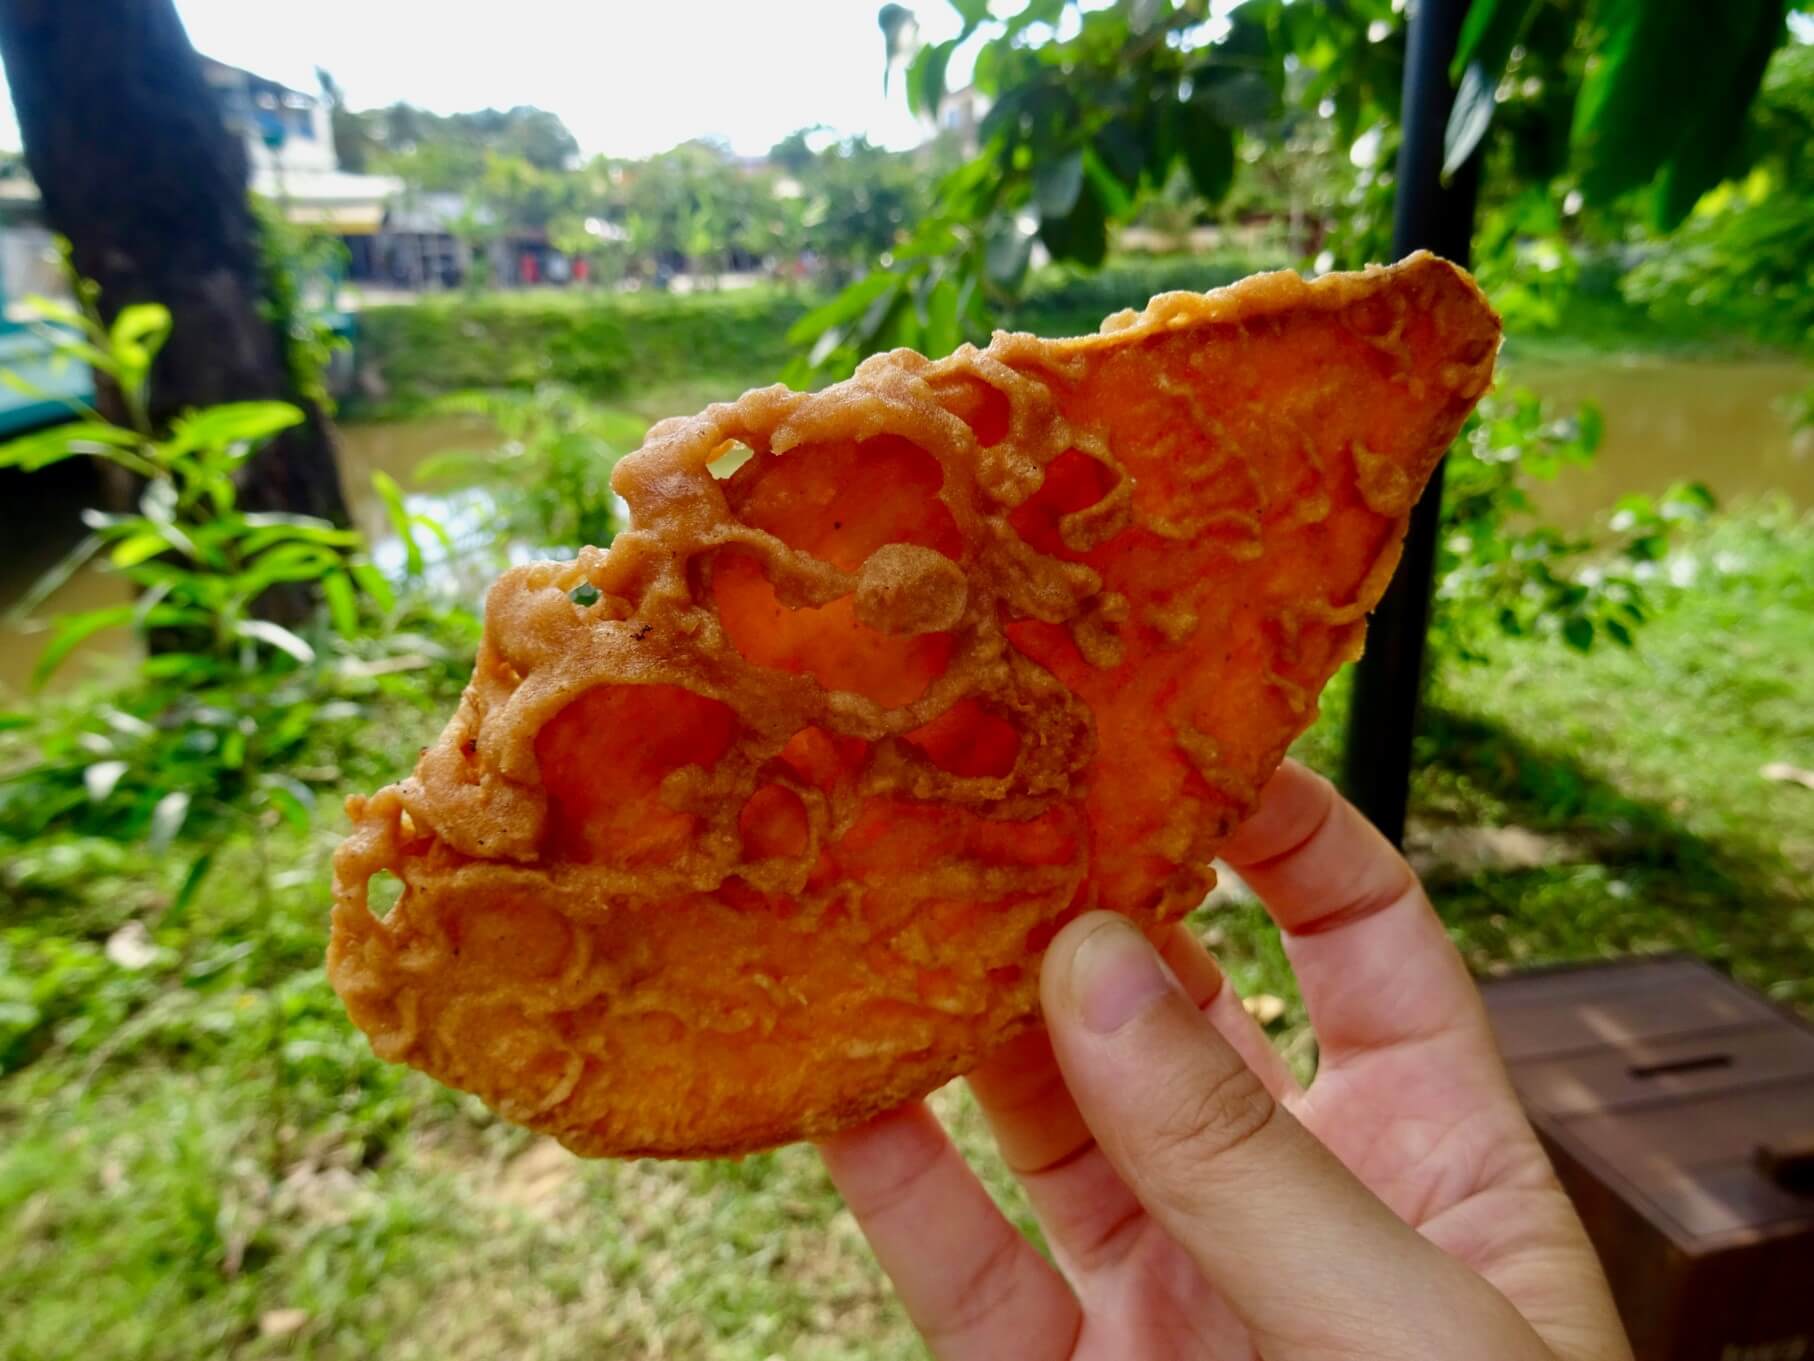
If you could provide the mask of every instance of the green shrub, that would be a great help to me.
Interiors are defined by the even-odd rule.
[[[1252,273],[1281,267],[1284,262],[1218,254],[1213,256],[1185,255],[1117,258],[1095,272],[1056,267],[1036,276],[1025,296],[1004,321],[1004,325],[1048,336],[1093,333],[1106,316],[1126,308],[1140,309],[1156,294],[1174,291],[1203,291],[1228,285]]]
[[[790,355],[784,334],[806,308],[805,300],[765,290],[690,297],[686,296],[524,299],[489,297],[371,308],[362,314],[359,346],[362,369],[377,376],[388,398],[407,403],[474,388],[530,388],[556,382],[597,397],[618,395],[636,386],[683,381],[701,372],[778,373]]]

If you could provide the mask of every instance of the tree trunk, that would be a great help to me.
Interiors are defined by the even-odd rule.
[[[101,285],[101,307],[108,318],[131,303],[156,301],[170,308],[174,330],[152,373],[151,414],[161,424],[187,408],[244,400],[281,399],[305,411],[306,422],[278,437],[247,466],[241,479],[241,505],[248,509],[293,511],[348,523],[331,426],[322,411],[299,391],[288,367],[286,339],[264,314],[259,230],[248,203],[245,149],[230,133],[171,0],[0,0],[0,46],[22,133],[27,164],[39,188],[47,224],[70,240],[76,269]]]

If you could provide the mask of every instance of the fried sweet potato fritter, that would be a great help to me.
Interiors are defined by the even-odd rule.
[[[832,1132],[941,1085],[1036,1018],[1039,956],[1061,923],[1086,908],[1113,908],[1153,929],[1195,907],[1214,880],[1209,861],[1313,713],[1323,683],[1352,656],[1397,559],[1409,507],[1491,376],[1499,322],[1465,273],[1421,255],[1395,267],[1316,280],[1274,273],[1205,295],[1168,294],[1080,339],[1005,334],[936,362],[905,350],[867,360],[851,380],[810,396],[773,387],[657,427],[613,477],[634,519],[608,550],[510,570],[491,591],[475,673],[455,716],[409,780],[348,804],[354,828],[337,856],[330,977],[381,1057],[411,1063],[586,1155],[725,1156]],[[405,890],[382,920],[367,905],[368,879],[388,868]],[[710,467],[741,444],[749,457],[725,479]]]

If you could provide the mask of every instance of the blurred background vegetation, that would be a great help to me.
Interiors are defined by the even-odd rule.
[[[449,711],[470,668],[484,586],[503,564],[607,541],[622,524],[608,471],[651,422],[777,379],[817,385],[895,343],[940,353],[1000,326],[1075,334],[1161,290],[1216,287],[1262,267],[1326,271],[1387,254],[1407,16],[1397,3],[957,1],[962,37],[921,44],[911,11],[883,8],[875,62],[926,118],[927,144],[904,154],[805,128],[754,162],[699,142],[642,161],[586,160],[554,114],[332,109],[342,167],[396,176],[413,202],[448,201],[463,270],[430,297],[364,290],[349,364],[290,289],[274,288],[294,390],[315,400],[339,364],[339,459],[349,523],[245,503],[242,476],[302,416],[280,396],[157,417],[151,392],[181,317],[80,284],[31,324],[101,380],[94,406],[0,448],[9,516],[0,718],[0,1357],[366,1356],[898,1357],[920,1350],[808,1149],[728,1163],[583,1165],[414,1073],[376,1063],[324,981],[326,886],[343,798],[401,774]],[[1409,848],[1474,968],[1688,947],[1804,1012],[1814,1009],[1814,274],[1814,24],[1805,8],[1745,0],[1715,24],[1691,4],[1476,0],[1456,67],[1455,170],[1476,154],[1483,183],[1475,266],[1509,328],[1500,386],[1451,454]],[[1206,903],[1200,920],[1255,1011],[1305,1072],[1315,1051],[1274,933],[1237,888]],[[566,262],[562,286],[503,286],[495,245],[532,232]],[[313,276],[337,246],[266,224],[271,278]],[[936,1098],[1000,1196],[1027,1221],[960,1089]],[[1299,754],[1332,769],[1347,692],[1339,677]],[[118,468],[124,499],[90,471]]]

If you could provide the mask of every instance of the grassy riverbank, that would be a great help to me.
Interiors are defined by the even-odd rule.
[[[282,829],[228,847],[207,887],[183,912],[172,909],[186,854],[153,855],[68,838],[7,848],[0,884],[0,1218],[0,1358],[193,1356],[659,1358],[669,1361],[911,1357],[918,1346],[809,1151],[793,1149],[735,1164],[580,1164],[416,1075],[378,1064],[342,1015],[321,972],[326,867],[336,824],[302,835]],[[1814,791],[1760,774],[1769,763],[1814,767],[1814,717],[1797,698],[1814,691],[1814,524],[1777,507],[1720,515],[1686,542],[1636,652],[1505,642],[1486,666],[1448,665],[1432,694],[1418,777],[1416,847],[1444,915],[1476,968],[1675,946],[1698,949],[1784,1001],[1814,1011]],[[447,672],[395,684],[362,731],[328,751],[351,788],[406,764],[452,694]],[[1233,902],[1204,919],[1242,988],[1285,1001],[1273,1030],[1302,1065],[1313,1055],[1275,940],[1254,906]],[[956,1089],[938,1097],[1011,1205],[964,1096]],[[1319,764],[1332,759],[1340,694],[1301,750]]]

